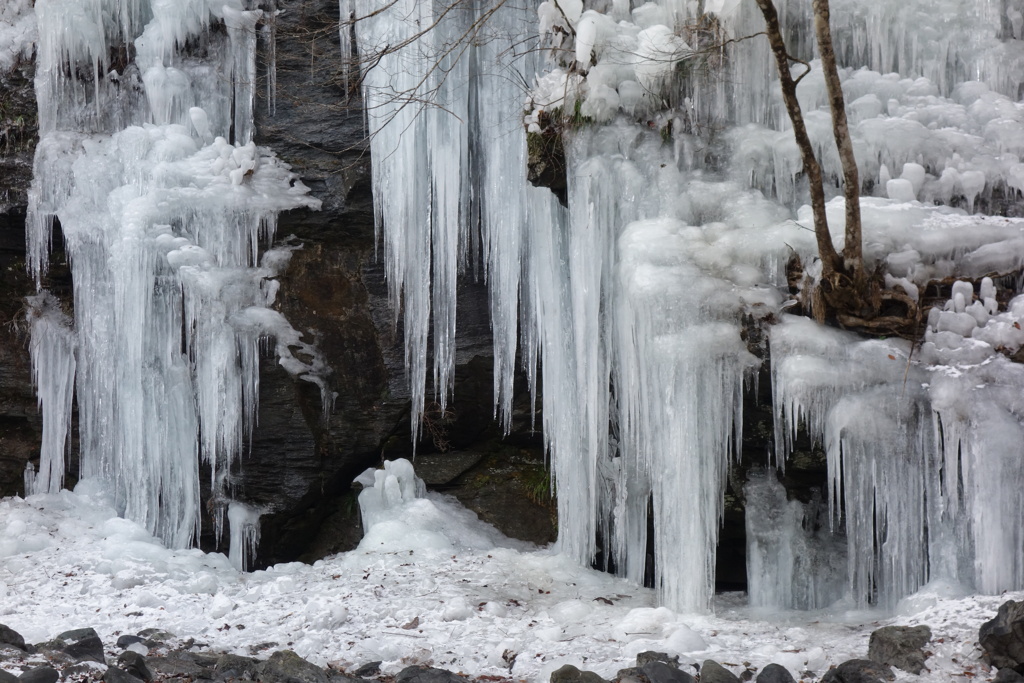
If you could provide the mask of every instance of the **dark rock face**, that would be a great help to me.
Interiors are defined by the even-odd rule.
[[[881,683],[894,680],[895,676],[889,667],[869,660],[856,659],[845,662],[827,672],[821,679],[821,683]]]
[[[889,626],[878,629],[871,634],[869,643],[868,658],[873,661],[892,666],[914,674],[919,674],[924,668],[925,654],[923,648],[931,639],[931,629],[924,625],[913,627]]]
[[[402,335],[388,298],[382,261],[376,256],[368,150],[359,95],[345,90],[338,43],[339,7],[334,0],[279,0],[277,24],[277,98],[273,116],[266,101],[257,107],[257,142],[272,148],[324,204],[321,211],[292,211],[279,217],[278,236],[301,244],[280,280],[277,306],[294,327],[314,342],[332,371],[327,380],[335,397],[326,417],[318,387],[292,378],[270,358],[262,360],[258,426],[251,446],[232,482],[234,496],[265,510],[257,567],[298,558],[309,561],[356,546],[362,534],[350,481],[368,466],[378,466],[383,459],[413,456]],[[478,450],[501,435],[492,421],[490,341],[486,288],[467,279],[460,287],[458,346],[455,394],[447,412],[425,427],[419,453],[469,447]],[[511,530],[512,534],[546,543],[554,537],[549,524],[547,530]],[[533,518],[547,517],[543,505],[536,505]],[[500,508],[500,503],[482,502],[479,509]],[[428,405],[427,419],[434,417]]]
[[[25,218],[36,136],[36,107],[33,86],[34,64],[19,63],[10,73],[0,73],[0,90],[3,94],[0,110],[0,495],[23,494],[23,476],[26,462],[38,458],[41,429],[32,382],[26,330],[20,323],[24,297],[34,292],[34,286],[25,271]]]
[[[981,626],[979,632],[979,642],[984,652],[984,658],[989,664],[1000,669],[1006,668],[1019,669],[1024,663],[1024,603],[1011,600],[1004,603],[999,607],[996,617]]]

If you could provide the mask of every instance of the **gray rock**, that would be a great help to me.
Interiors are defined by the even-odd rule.
[[[981,626],[979,632],[979,642],[985,653],[983,658],[993,666],[1000,669],[1007,668],[1015,668],[1024,663],[1024,603],[1010,600],[1004,603],[999,607],[996,617]]]
[[[166,642],[175,638],[175,634],[156,628],[148,628],[141,631],[137,634],[142,640],[143,644],[151,648],[166,644]]]
[[[116,642],[116,646],[122,649],[125,649],[133,644],[142,643],[144,639],[143,637],[135,635],[127,635],[127,634],[119,637]]]
[[[605,683],[603,678],[594,672],[581,670],[574,666],[568,664],[561,667],[552,673],[550,677],[550,683]],[[396,679],[396,683],[399,683]]]
[[[360,677],[374,676],[380,673],[380,666],[383,661],[375,661],[364,664],[354,671],[355,676]]]
[[[105,663],[103,643],[94,629],[90,628],[85,628],[67,631],[58,635],[54,640],[64,643],[62,650],[76,661],[93,661],[101,664]]]
[[[57,670],[49,666],[41,666],[29,670],[23,673],[18,677],[19,683],[55,683],[59,678],[59,674]]]
[[[679,656],[671,656],[666,653],[653,651],[645,651],[638,654],[636,658],[636,666],[641,667],[650,662],[658,661],[679,669]]]
[[[468,679],[452,672],[442,669],[423,666],[410,666],[399,672],[395,678],[395,683],[467,683]]]
[[[117,662],[119,667],[131,675],[146,682],[152,681],[153,676],[147,665],[146,660],[141,654],[128,649],[119,656]]]
[[[639,667],[641,671],[647,678],[650,683],[694,683],[694,678],[689,674],[677,668],[660,661],[651,661]]]
[[[613,679],[613,683],[648,683],[647,678],[639,668],[633,667],[619,670]]]
[[[215,668],[219,679],[226,679],[230,678],[256,680],[263,666],[263,663],[253,658],[230,654],[223,654],[217,661]]]
[[[928,626],[921,625],[915,627],[889,626],[878,629],[871,634],[869,643],[868,656],[870,660],[895,667],[913,674],[919,674],[924,668],[924,662],[927,656],[922,648],[931,640],[932,634]]]
[[[714,660],[705,660],[701,666],[700,671],[700,679],[701,683],[740,683],[740,678]]]
[[[796,683],[795,679],[789,671],[783,666],[776,663],[771,663],[763,668],[758,674],[754,683]]]
[[[1024,683],[1024,675],[1019,674],[1015,669],[1009,668],[1003,668],[998,670],[997,676],[993,679],[993,683]]]
[[[18,683],[19,677],[3,669],[0,669],[0,683]]]
[[[174,652],[162,657],[154,657],[149,659],[148,666],[152,673],[160,674],[162,678],[180,677],[194,679],[213,679],[216,675],[213,666],[216,660],[211,663],[207,658],[201,662],[197,660],[193,653],[183,652]]]
[[[325,670],[309,662],[290,650],[281,650],[274,653],[264,664],[258,674],[257,680],[263,683],[330,683],[331,678]]]
[[[17,632],[5,625],[0,624],[0,644],[10,645],[21,650],[26,650],[26,645],[23,637]]]
[[[102,680],[106,683],[142,683],[140,679],[124,670],[116,667],[110,667],[103,675]]]
[[[895,676],[890,667],[870,660],[857,659],[844,662],[837,667],[829,670],[821,679],[821,683],[881,683],[894,680]]]

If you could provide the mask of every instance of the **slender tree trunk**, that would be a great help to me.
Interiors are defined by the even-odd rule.
[[[772,0],[755,0],[765,19],[769,41],[776,60],[784,102],[792,124],[796,141],[801,154],[805,172],[808,178],[815,232],[819,254],[823,264],[823,277],[830,278],[832,274],[843,270],[841,261],[832,241],[827,222],[821,167],[815,156],[796,94],[798,79],[793,78],[790,66],[792,60],[787,51],[780,27],[777,11]],[[815,9],[820,0],[815,0]]]
[[[860,183],[859,176],[846,116],[844,99],[834,53],[829,23],[830,15],[828,0],[813,0],[814,27],[823,69],[833,125],[833,134],[836,142],[843,171],[846,222],[843,254],[845,269],[857,285],[864,285],[865,279],[862,250],[861,218],[859,204]]]

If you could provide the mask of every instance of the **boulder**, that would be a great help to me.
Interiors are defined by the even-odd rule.
[[[694,678],[689,674],[677,668],[659,661],[651,661],[639,667],[641,671],[647,678],[650,683],[694,683]]]
[[[701,683],[740,683],[740,678],[714,660],[705,660],[701,666],[700,671],[700,679]]]
[[[83,628],[63,632],[47,645],[47,649],[60,650],[76,661],[91,661],[104,664],[105,658],[103,644],[96,631],[91,628]]]
[[[786,667],[775,663],[771,663],[764,667],[758,674],[754,683],[796,683],[795,679]]]
[[[447,670],[424,666],[409,666],[398,673],[394,680],[397,683],[468,683],[468,679],[460,675],[454,673]]]
[[[209,658],[202,657],[197,658],[195,654],[187,652],[173,652],[161,657],[153,657],[149,659],[148,664],[149,669],[156,674],[160,674],[159,678],[173,678],[177,677],[193,679],[211,679],[215,677],[216,673],[213,667],[216,662],[209,662]]]
[[[5,625],[0,624],[0,644],[5,645],[9,645],[22,650],[26,650],[26,645],[23,637],[17,632]]]
[[[263,663],[253,658],[230,654],[225,654],[218,658],[215,667],[219,678],[245,679],[256,680],[263,667]]]
[[[1011,600],[1000,605],[996,616],[982,625],[979,631],[979,642],[984,652],[984,659],[991,665],[1000,669],[1009,668],[1018,669],[1024,662],[1024,603]]]
[[[922,648],[931,640],[932,634],[929,626],[921,625],[916,627],[888,626],[875,630],[870,637],[868,653],[868,659],[883,664],[889,665],[914,674],[919,674],[924,668],[924,661],[927,656]]]
[[[3,669],[0,669],[0,683],[18,683],[19,677]]]
[[[118,658],[117,662],[119,667],[134,677],[146,682],[152,681],[153,676],[147,665],[145,657],[134,651],[129,650],[122,653]]]
[[[653,651],[645,651],[639,653],[636,658],[636,666],[641,667],[650,662],[655,661],[659,661],[679,669],[679,656],[671,656],[666,653]]]
[[[261,683],[330,683],[331,678],[325,670],[304,659],[291,650],[281,650],[274,653],[264,664],[258,674],[257,680]]]
[[[993,683],[1024,683],[1024,676],[1011,668],[1003,668],[998,670],[997,676],[993,679]]]
[[[18,678],[19,683],[56,683],[59,678],[59,674],[57,670],[49,666],[40,666],[24,672]]]
[[[363,664],[355,670],[354,674],[358,677],[374,676],[380,673],[380,666],[383,661],[374,661]]]
[[[143,643],[144,638],[136,635],[127,635],[127,634],[119,637],[116,642],[116,646],[122,649],[125,649],[134,644]]]
[[[890,667],[870,660],[861,659],[849,660],[830,670],[822,677],[821,683],[883,683],[894,680],[895,676]]]
[[[141,679],[133,675],[122,669],[115,667],[110,667],[104,672],[102,680],[106,683],[141,683]]]
[[[552,672],[550,679],[550,683],[605,683],[604,679],[594,672],[581,670],[572,665],[567,664]],[[396,680],[396,683],[402,682]]]

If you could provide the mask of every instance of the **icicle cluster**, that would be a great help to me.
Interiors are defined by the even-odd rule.
[[[197,534],[199,522],[199,460],[209,464],[214,488],[227,485],[230,468],[252,431],[257,400],[259,349],[271,341],[286,371],[324,386],[315,352],[274,309],[278,273],[288,262],[290,247],[260,251],[274,240],[277,213],[290,208],[319,206],[283,163],[251,142],[256,30],[263,11],[245,8],[239,1],[151,3],[146,0],[38,0],[40,34],[36,85],[41,117],[29,219],[30,269],[38,280],[45,273],[53,223],[59,221],[74,279],[74,329],[53,323],[51,314],[36,315],[33,325],[33,353],[47,433],[55,434],[44,448],[45,485],[37,476],[36,490],[59,486],[57,455],[71,418],[70,376],[75,376],[81,450],[81,475],[109,481],[121,513],[141,523],[172,546],[186,546]],[[232,538],[241,559],[255,537],[229,514],[232,525],[250,540]],[[201,46],[202,60],[184,50],[186,43]],[[206,29],[221,20],[227,28],[227,36]],[[297,359],[293,349],[315,358],[312,363]]]
[[[654,531],[656,583],[663,601],[678,609],[703,610],[710,599],[725,472],[740,431],[743,381],[759,363],[745,346],[740,320],[771,320],[782,314],[786,262],[795,253],[812,272],[816,250],[800,167],[764,39],[762,18],[750,2],[671,0],[632,7],[627,3],[543,2],[534,15],[550,62],[516,54],[532,13],[525,3],[439,6],[407,2],[373,15],[371,4],[341,0],[342,15],[353,16],[373,145],[375,198],[393,296],[402,305],[416,419],[425,399],[428,338],[433,335],[434,387],[443,404],[451,379],[456,273],[476,251],[477,230],[490,291],[495,350],[495,407],[507,424],[515,357],[521,357],[534,388],[543,387],[543,424],[558,499],[560,548],[585,564],[601,555],[608,566],[639,582],[647,569],[649,513]],[[1022,475],[1008,463],[1019,421],[1014,407],[979,415],[937,394],[938,360],[925,369],[898,340],[868,342],[788,319],[771,334],[778,466],[782,467],[799,427],[826,444],[830,459],[829,512],[843,539],[821,529],[825,499],[814,509],[784,504],[771,478],[751,482],[751,598],[761,605],[819,607],[846,595],[859,603],[892,603],[935,577],[952,578],[988,591],[1021,583],[1014,539],[990,521],[995,511],[971,491],[996,471],[1011,483]],[[915,300],[930,280],[1010,271],[1024,264],[1022,222],[975,217],[936,202],[977,210],[1019,190],[1022,122],[1015,98],[1021,75],[1020,17],[993,0],[897,3],[836,0],[833,9],[856,150],[869,196],[862,199],[866,260]],[[970,355],[976,340],[992,352],[1011,335],[989,304],[966,299],[932,322],[933,334],[960,333],[945,350]],[[568,209],[526,182],[527,146],[520,125],[533,147],[551,133],[566,144]],[[814,62],[798,93],[827,175],[839,176],[821,78]],[[813,60],[808,1],[779,2],[794,54]],[[955,475],[954,461],[1005,447],[1002,464]],[[827,205],[834,240],[842,245],[842,199]],[[526,98],[515,83],[534,83]]]

